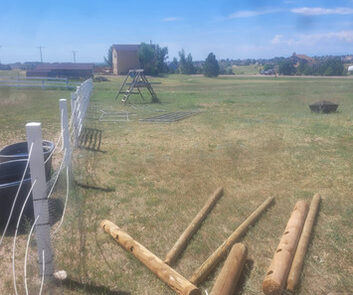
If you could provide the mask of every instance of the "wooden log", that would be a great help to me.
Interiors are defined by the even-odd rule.
[[[232,248],[228,256],[220,273],[217,278],[213,288],[210,295],[233,295],[234,293],[246,259],[247,253],[247,248],[242,243],[236,243]]]
[[[218,200],[222,197],[223,193],[223,187],[219,187],[208,200],[204,206],[199,212],[186,229],[179,238],[175,244],[166,256],[165,261],[168,265],[173,265],[181,253],[186,247],[188,242],[196,231],[200,228],[201,224],[215,205]]]
[[[180,295],[201,295],[201,291],[195,286],[156,256],[113,223],[107,220],[103,220],[101,223],[101,227],[108,233],[112,236],[115,241],[125,249],[134,255],[138,259],[148,268],[159,278]]]
[[[280,295],[284,289],[291,265],[302,230],[308,210],[308,203],[302,200],[297,202],[287,224],[286,228],[275,253],[273,259],[263,282],[263,292],[267,295]]]
[[[315,222],[316,216],[319,209],[320,202],[321,198],[319,194],[315,194],[311,202],[308,214],[305,221],[301,236],[300,237],[294,258],[292,264],[288,277],[287,282],[287,290],[294,291],[299,281],[300,275],[303,265],[306,252],[308,247],[313,226]]]
[[[214,253],[210,255],[206,261],[194,272],[190,279],[190,282],[196,285],[196,286],[203,282],[205,278],[206,278],[222,259],[227,252],[234,244],[245,232],[250,225],[252,225],[265,209],[271,204],[274,199],[273,197],[270,197],[262,203],[261,206],[256,209],[223,243]]]

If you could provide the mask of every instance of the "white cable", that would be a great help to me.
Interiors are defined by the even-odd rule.
[[[27,260],[29,247],[31,236],[33,232],[36,222],[38,221],[39,215],[38,215],[35,220],[31,228],[27,239],[25,255],[24,266],[24,282],[26,294],[27,295],[29,294],[28,290],[27,281]]]
[[[31,156],[34,143],[32,141],[30,148],[26,165],[18,188],[13,202],[9,216],[4,230],[2,236],[0,240],[0,247],[2,242],[8,228],[13,212],[19,193],[23,183],[26,172],[28,168]]]
[[[16,283],[15,261],[16,240],[16,239],[19,226],[22,216],[24,209],[29,198],[32,192],[33,188],[37,181],[37,179],[35,179],[28,193],[21,209],[17,223],[14,237],[13,241],[12,256],[12,262],[13,278],[15,293],[17,295],[18,295]]]
[[[45,271],[45,257],[44,248],[42,251],[42,276],[40,288],[39,293],[39,295],[41,295],[44,283]]]
[[[64,207],[61,219],[59,224],[55,230],[53,231],[53,235],[54,234],[58,231],[62,224],[64,220],[66,210],[67,206],[68,199],[69,195],[69,168],[67,165],[66,170],[66,194]]]
[[[66,155],[66,148],[62,159],[62,161],[60,167],[57,174],[54,182],[47,197],[47,199],[49,199],[57,182],[61,171],[62,171],[63,165],[65,161]]]

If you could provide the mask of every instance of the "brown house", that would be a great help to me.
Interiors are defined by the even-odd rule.
[[[294,52],[292,56],[292,60],[294,61],[295,65],[295,66],[299,66],[300,62],[304,62],[309,64],[311,65],[315,63],[315,60],[312,58],[306,55],[302,54],[297,54]]]
[[[117,75],[127,74],[130,69],[138,69],[140,66],[138,55],[139,45],[113,45],[112,56],[113,72],[116,76]]]

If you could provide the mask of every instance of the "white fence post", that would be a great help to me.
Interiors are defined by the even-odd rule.
[[[85,118],[90,101],[90,97],[92,93],[93,85],[92,79],[85,80],[80,86],[78,86],[75,92],[71,94],[71,107],[72,125],[74,137],[74,145],[77,146],[79,137],[80,137],[83,127],[84,120]]]
[[[32,184],[36,181],[35,185],[32,192],[33,199],[34,215],[38,220],[35,229],[35,233],[38,253],[40,274],[43,275],[43,262],[44,264],[44,277],[48,279],[53,275],[54,269],[54,264],[51,245],[49,216],[46,181],[42,140],[41,123],[26,123],[27,141],[29,150],[33,143],[31,159],[30,157],[30,168]],[[44,262],[43,259],[43,251],[44,253]]]
[[[76,97],[75,93],[71,93],[71,102],[70,100],[71,104],[71,112],[72,120],[73,120],[74,119],[75,105],[75,101]],[[74,122],[72,121],[72,125]]]
[[[77,128],[78,130],[78,117],[79,99],[79,87],[77,87],[75,92],[72,94],[71,98],[72,116],[73,116],[72,119],[73,137],[74,135],[73,142],[74,146],[77,146],[78,133]]]
[[[60,107],[61,121],[61,127],[63,139],[63,143],[65,155],[65,165],[70,168],[69,169],[71,172],[71,155],[70,142],[70,138],[68,122],[68,118],[67,103],[66,99],[60,99],[59,103]]]

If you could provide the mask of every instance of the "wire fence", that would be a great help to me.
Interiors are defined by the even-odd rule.
[[[29,231],[26,241],[24,257],[18,258],[24,260],[23,281],[25,293],[29,294],[27,281],[29,280],[27,270],[29,248],[32,234],[35,234],[36,243],[38,255],[40,285],[39,294],[42,293],[45,280],[54,276],[54,259],[51,244],[51,237],[59,231],[63,223],[70,193],[70,181],[72,174],[72,152],[76,147],[83,129],[85,119],[88,107],[93,90],[93,83],[92,79],[88,79],[76,88],[75,92],[71,94],[71,115],[69,120],[67,103],[66,99],[60,99],[59,103],[60,107],[61,131],[55,146],[44,161],[43,142],[41,128],[41,123],[30,123],[26,124],[28,155],[22,176],[12,203],[5,227],[1,235],[0,244],[1,250],[4,238],[14,217],[17,218],[14,236],[12,246],[12,276],[14,293],[18,295],[18,289],[19,283],[17,279],[16,266],[17,237],[26,207],[32,202],[33,204],[34,220]],[[58,182],[58,180],[63,170],[65,170],[65,178],[66,186],[63,210],[58,225],[52,230],[49,218],[50,212],[48,202]],[[58,169],[54,172],[49,180],[47,180],[46,163],[51,160],[54,155],[60,157],[60,164]],[[25,191],[24,182],[26,176],[30,175],[31,183],[31,187],[26,193],[26,197],[22,205],[19,195]],[[14,214],[16,206],[22,206],[18,216]],[[13,155],[7,158],[11,159],[17,155]],[[61,149],[58,148],[61,141]]]
[[[22,77],[18,76],[16,77],[1,77],[0,82],[0,87],[4,87],[27,88],[40,88],[45,89],[49,88],[72,89],[76,88],[80,84],[69,80],[69,79],[65,78],[43,77]]]

